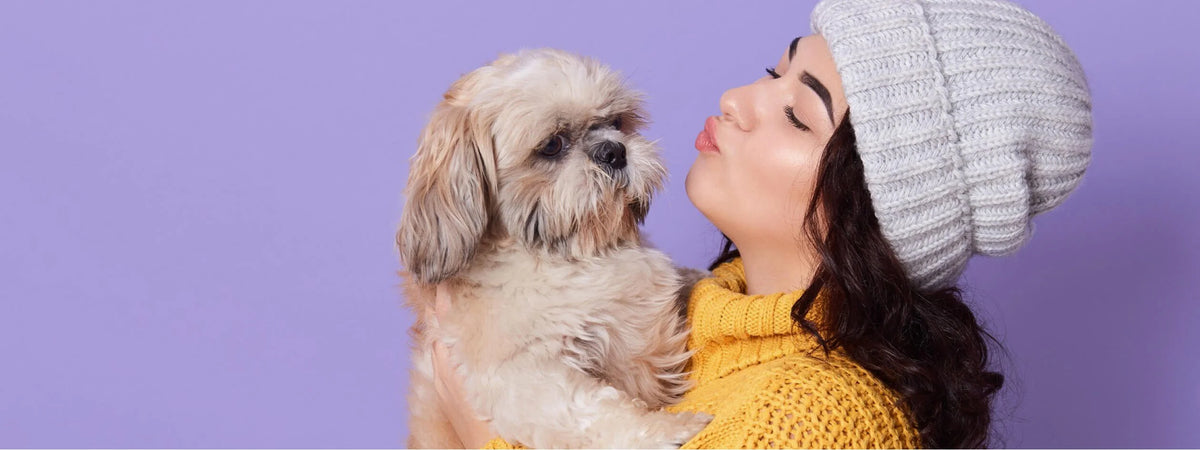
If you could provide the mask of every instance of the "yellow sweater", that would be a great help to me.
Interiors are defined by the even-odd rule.
[[[920,448],[920,437],[905,407],[897,403],[898,396],[848,357],[840,347],[826,358],[813,336],[793,324],[789,311],[803,291],[765,295],[745,296],[745,274],[740,258],[714,269],[713,276],[699,281],[690,296],[688,318],[692,331],[687,347],[696,350],[687,366],[694,384],[680,404],[667,408],[671,411],[701,411],[715,416],[712,422],[682,448]],[[824,296],[819,296],[806,318],[822,327],[821,303]],[[501,439],[493,439],[485,448],[516,448]]]

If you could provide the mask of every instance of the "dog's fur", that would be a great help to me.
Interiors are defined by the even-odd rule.
[[[431,347],[436,340],[452,344],[468,401],[500,437],[536,448],[605,447],[678,447],[708,423],[708,415],[667,413],[660,408],[678,401],[689,386],[682,371],[687,360],[684,310],[687,291],[700,273],[675,269],[667,256],[643,244],[638,228],[666,174],[655,145],[636,132],[645,123],[639,94],[625,86],[618,75],[594,61],[557,50],[541,49],[505,55],[457,80],[445,94],[421,136],[411,167],[397,242],[405,268],[407,300],[419,318],[413,329],[413,367],[410,395],[410,447],[455,447],[461,445],[438,406],[432,378]],[[455,295],[448,311],[436,326],[424,313],[432,308],[437,283],[448,283]],[[554,138],[565,144],[556,156],[543,155]],[[609,152],[617,142],[625,147],[624,165]]]

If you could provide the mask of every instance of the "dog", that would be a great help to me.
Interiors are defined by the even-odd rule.
[[[436,402],[430,352],[435,341],[451,344],[469,405],[501,438],[535,448],[677,448],[700,431],[712,417],[701,413],[669,413],[660,408],[677,402],[690,385],[686,378],[686,297],[701,272],[675,267],[667,256],[645,243],[639,231],[654,193],[660,189],[667,174],[656,145],[639,134],[646,121],[640,94],[626,86],[619,74],[594,60],[551,48],[508,53],[454,81],[434,110],[413,155],[397,237],[408,304],[419,316],[413,328],[413,366],[410,390],[410,448],[442,448],[462,446]],[[449,312],[436,321],[422,313],[432,309],[437,284],[447,283],[455,293]]]

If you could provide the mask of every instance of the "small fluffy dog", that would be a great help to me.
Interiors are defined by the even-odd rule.
[[[419,317],[413,329],[414,353],[410,396],[410,447],[461,447],[435,400],[430,351],[435,340],[452,344],[468,401],[500,437],[536,448],[607,447],[676,448],[702,429],[712,417],[701,414],[672,414],[660,409],[677,401],[689,386],[682,371],[686,361],[685,296],[700,272],[676,269],[666,255],[643,244],[638,228],[666,174],[655,145],[636,132],[645,122],[639,94],[626,87],[618,75],[597,62],[561,51],[544,49],[505,55],[457,80],[447,91],[422,134],[411,167],[396,243],[405,266],[407,301]],[[448,283],[455,293],[450,310],[436,325],[422,313],[432,308],[437,283]]]

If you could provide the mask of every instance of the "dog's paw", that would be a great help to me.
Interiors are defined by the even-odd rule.
[[[705,413],[694,413],[690,412],[676,413],[661,412],[663,423],[663,441],[654,447],[661,448],[677,449],[690,440],[710,423],[713,417]]]

